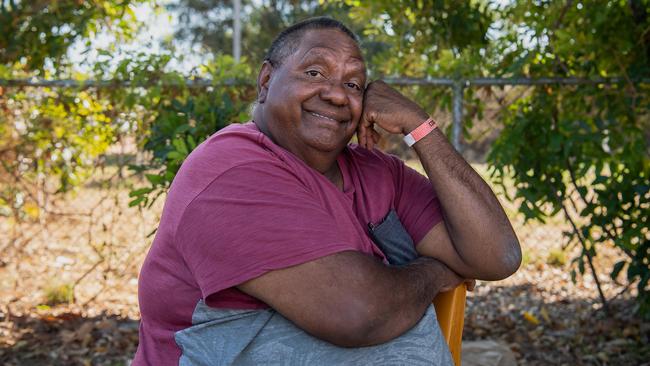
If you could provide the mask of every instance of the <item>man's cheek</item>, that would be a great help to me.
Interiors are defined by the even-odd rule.
[[[364,103],[363,98],[361,98],[357,100],[353,100],[351,104],[351,110],[353,114],[353,116],[357,119],[361,117],[364,107]]]

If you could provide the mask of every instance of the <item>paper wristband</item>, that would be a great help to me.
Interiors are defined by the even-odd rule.
[[[428,119],[415,129],[405,136],[403,139],[408,146],[411,147],[417,142],[424,137],[437,128],[435,121],[431,117]]]

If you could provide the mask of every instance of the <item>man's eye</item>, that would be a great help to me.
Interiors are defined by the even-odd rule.
[[[355,83],[346,83],[347,86],[356,90],[361,90],[360,86]]]
[[[305,72],[309,75],[313,77],[316,77],[320,75],[321,73],[315,70],[308,70],[310,71]]]

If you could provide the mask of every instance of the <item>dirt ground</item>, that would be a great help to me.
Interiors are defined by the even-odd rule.
[[[5,365],[49,364],[54,365],[127,365],[134,354],[138,341],[137,277],[140,266],[152,239],[151,232],[156,227],[162,207],[162,198],[149,211],[128,207],[128,190],[136,181],[117,178],[109,184],[93,181],[49,207],[47,213],[35,210],[27,221],[19,223],[0,217],[0,364]],[[576,248],[561,249],[568,224],[557,218],[546,224],[525,223],[512,204],[504,203],[524,249],[524,264],[515,275],[501,282],[480,282],[474,292],[468,294],[464,340],[491,339],[501,341],[514,351],[520,365],[650,365],[650,322],[636,318],[632,289],[625,290],[609,278],[608,271],[619,255],[613,248],[605,248],[600,251],[596,263],[606,296],[610,299],[611,317],[600,306],[593,277],[589,274],[577,277],[577,284],[572,283],[570,275],[571,264]]]

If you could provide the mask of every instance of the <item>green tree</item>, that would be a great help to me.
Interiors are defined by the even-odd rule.
[[[349,7],[341,4],[329,4],[315,0],[304,1],[286,0],[265,1],[260,4],[249,0],[243,0],[242,5],[242,10],[240,15],[242,28],[241,47],[242,53],[251,65],[258,66],[262,61],[268,47],[277,34],[290,25],[306,18],[316,16],[331,16],[348,24],[356,30],[362,29],[351,22],[348,16]],[[233,5],[231,0],[178,0],[168,5],[169,10],[176,13],[182,26],[177,30],[175,35],[179,39],[201,45],[203,49],[212,54],[232,55],[233,19]]]
[[[132,86],[110,91],[108,96],[113,106],[123,111],[130,111],[137,135],[138,146],[144,151],[151,153],[151,158],[138,165],[131,165],[132,170],[145,176],[147,181],[144,186],[130,192],[132,199],[130,206],[150,207],[160,196],[166,192],[182,163],[190,152],[211,135],[231,123],[243,122],[249,120],[250,101],[254,100],[256,90],[250,83],[252,76],[251,68],[245,63],[235,63],[231,56],[219,56],[213,61],[201,67],[199,76],[211,80],[212,85],[196,87],[189,84],[181,73],[170,71],[163,71],[172,58],[170,54],[162,55],[135,54],[125,59],[111,77],[120,80],[127,78],[133,82]]]
[[[233,33],[233,8],[232,1],[216,0],[203,1],[189,0],[180,0],[169,5],[170,10],[177,12],[179,21],[184,25],[175,32],[177,38],[201,45],[204,50],[214,55],[219,54],[233,55],[232,41]],[[242,55],[252,62],[257,63],[261,62],[265,52],[265,48],[276,34],[286,27],[286,15],[290,16],[294,8],[293,3],[282,1],[255,7],[250,1],[242,1],[242,11],[240,15],[242,27]],[[296,9],[300,9],[299,5]]]
[[[528,218],[540,220],[561,212],[574,229],[567,233],[567,243],[578,243],[582,249],[575,261],[580,272],[588,266],[598,281],[592,262],[599,246],[612,243],[624,253],[625,259],[615,264],[611,271],[612,278],[616,280],[624,269],[629,283],[636,283],[642,312],[650,316],[650,234],[648,227],[650,212],[650,161],[648,157],[649,85],[637,82],[650,76],[650,1],[610,1],[552,2],[520,1],[505,8],[507,35],[501,41],[502,57],[495,60],[495,73],[505,75],[584,77],[622,76],[622,82],[616,85],[552,86],[534,88],[530,94],[514,103],[503,116],[505,128],[494,145],[489,157],[497,182],[512,175],[517,189],[516,197],[521,199],[521,210]],[[518,34],[528,37],[528,44],[513,48],[513,41]],[[601,299],[605,305],[607,300],[598,285]]]
[[[4,73],[0,71],[0,77],[14,76],[7,73],[7,68],[28,73],[44,74],[47,63],[51,62],[51,68],[57,71],[64,66],[68,66],[67,51],[74,42],[98,33],[102,29],[110,29],[118,39],[129,39],[134,33],[138,26],[133,9],[134,5],[148,0],[134,0],[116,1],[105,0],[89,2],[73,0],[51,1],[46,0],[28,1],[2,0],[0,4],[0,63],[5,69]]]
[[[424,1],[404,1],[384,0],[368,2],[349,0],[341,1],[350,7],[350,17],[355,23],[364,25],[361,32],[371,79],[390,77],[448,77],[452,78],[490,76],[490,60],[494,58],[494,48],[488,33],[498,15],[488,1],[461,2],[444,0]],[[435,88],[424,86],[413,86],[400,89],[429,110],[452,110],[452,90],[448,88]],[[483,105],[475,89],[467,88],[465,92],[465,106],[468,113],[464,128],[467,133],[472,126],[473,117],[481,117]],[[373,47],[370,53],[369,46]]]
[[[83,181],[95,161],[115,140],[118,132],[119,122],[110,101],[103,99],[93,90],[34,88],[0,88],[0,160],[0,213],[18,218],[25,215],[38,216],[38,207],[44,208],[44,200],[51,178],[58,178],[59,184],[53,191],[64,191]],[[56,1],[4,1],[0,2],[0,78],[8,79],[34,77],[68,77],[74,74],[68,55],[68,50],[74,42],[87,40],[102,29],[110,29],[117,39],[129,40],[138,27],[132,6],[143,1],[106,1],[84,2],[70,0]]]
[[[197,87],[189,85],[186,78],[177,72],[168,71],[170,62],[178,59],[170,49],[155,55],[131,52],[115,66],[112,52],[98,49],[100,57],[94,65],[91,77],[113,79],[118,88],[0,88],[0,107],[5,113],[0,114],[0,215],[10,215],[17,219],[35,219],[48,210],[45,198],[52,193],[64,192],[79,185],[91,174],[111,144],[128,134],[136,136],[140,149],[151,152],[152,159],[132,168],[139,172],[144,172],[150,186],[133,190],[133,205],[150,205],[166,190],[183,160],[196,145],[227,124],[247,119],[247,101],[252,100],[250,85],[243,85],[242,79],[250,80],[250,70],[245,62],[238,65],[228,56],[219,56],[192,75],[213,80],[213,86]],[[68,58],[68,50],[74,42],[81,42],[89,49],[89,39],[101,32],[108,32],[118,41],[129,41],[141,26],[135,17],[133,6],[151,0],[137,1],[103,1],[94,3],[71,1],[1,2],[0,15],[4,21],[0,25],[0,78],[22,78],[36,76],[51,78],[84,78],[90,75],[79,75]],[[226,87],[230,83],[238,84],[237,88]],[[54,180],[59,180],[55,188],[50,187]]]

